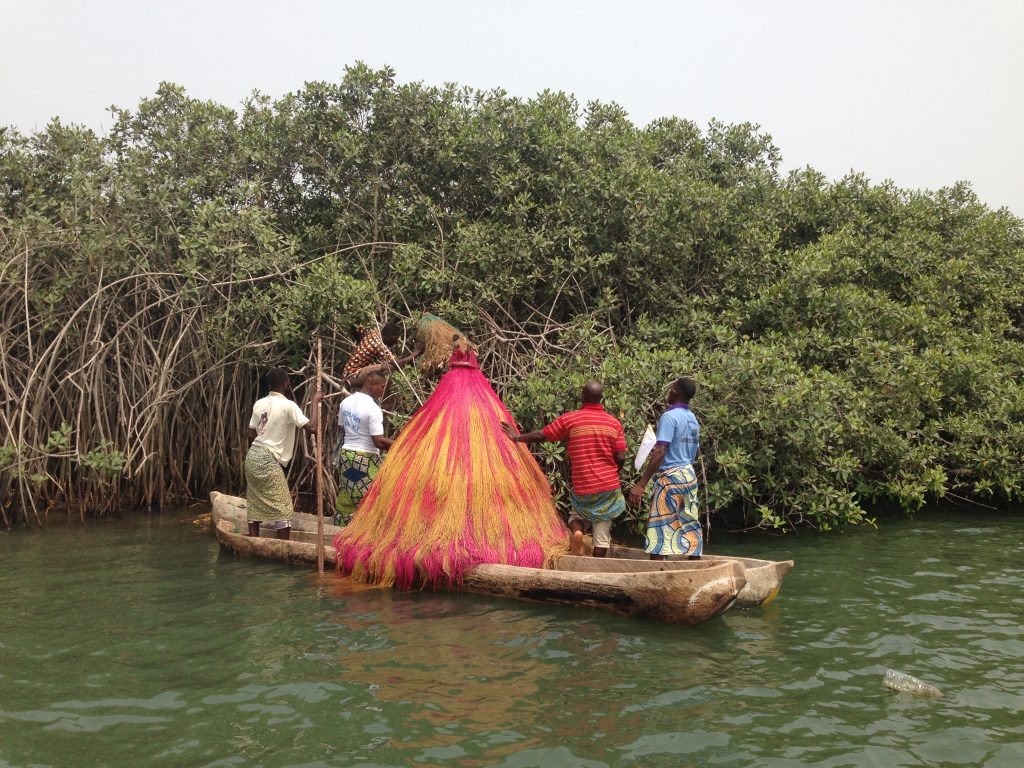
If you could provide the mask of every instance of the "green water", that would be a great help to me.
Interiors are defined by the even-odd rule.
[[[845,535],[713,540],[715,551],[797,560],[777,602],[753,612],[733,612],[696,628],[676,628],[584,611],[450,594],[356,591],[344,581],[281,565],[235,560],[185,517],[126,521],[0,535],[0,766],[829,766],[1024,766],[1024,518],[970,515],[887,521],[882,533],[866,530]],[[914,674],[945,691],[938,701],[907,698],[881,686],[887,666]]]

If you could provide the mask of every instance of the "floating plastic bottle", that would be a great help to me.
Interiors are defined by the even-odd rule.
[[[884,678],[884,684],[889,688],[896,691],[927,697],[938,698],[943,695],[939,689],[908,674],[887,668]]]

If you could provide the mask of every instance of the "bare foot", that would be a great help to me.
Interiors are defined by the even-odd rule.
[[[585,550],[584,535],[582,531],[576,531],[572,533],[570,549],[570,554],[576,556],[582,556]]]

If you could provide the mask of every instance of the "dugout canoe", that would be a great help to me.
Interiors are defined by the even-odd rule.
[[[782,580],[794,566],[793,560],[779,561],[724,555],[704,555],[700,562],[730,561],[739,563],[743,568],[746,582],[736,599],[735,607],[746,609],[756,608],[773,600],[779,593]],[[212,497],[211,527],[220,518],[245,521],[246,499],[213,492]],[[689,563],[693,561],[671,556],[666,561],[650,561],[649,556],[644,550],[612,544],[607,558],[592,558],[596,561],[595,570],[602,570],[598,564],[619,560],[658,562],[676,562]],[[293,531],[317,532],[317,519],[314,514],[296,513],[293,518]],[[329,544],[342,528],[325,522],[324,527],[325,541]],[[608,572],[617,572],[615,566],[607,565],[602,569]]]
[[[215,529],[217,521],[223,519],[245,523],[247,504],[246,499],[221,493],[215,491],[210,493],[211,505],[211,530]],[[292,521],[292,532],[298,531],[316,533],[317,529],[317,518],[316,514],[300,513],[294,513]],[[324,532],[325,540],[330,544],[334,536],[341,531],[341,527],[330,523],[331,517],[324,517]]]
[[[613,571],[596,571],[588,562],[597,558],[564,556],[554,558],[554,568],[532,568],[495,564],[482,564],[468,570],[458,591],[594,609],[675,624],[696,625],[730,609],[746,582],[743,569],[739,563],[698,561],[677,563],[621,560]],[[227,510],[233,497],[215,493],[210,495],[215,509],[211,516],[218,541],[223,548],[242,556],[313,566],[316,562],[316,533],[293,528],[290,540],[275,539],[271,531],[259,537],[248,537],[245,521]],[[334,564],[334,550],[325,534],[325,563]]]
[[[290,540],[276,539],[274,531],[261,531],[260,537],[252,537],[248,535],[245,521],[239,522],[221,517],[214,525],[216,536],[222,547],[240,556],[279,561],[293,564],[317,566],[316,534],[292,529]],[[324,555],[325,567],[333,568],[335,553],[330,539],[325,537]]]
[[[730,561],[739,563],[744,568],[746,585],[737,598],[736,607],[747,609],[755,608],[768,603],[778,595],[782,580],[794,566],[794,560],[778,561],[723,555],[706,555],[702,556],[700,562]],[[605,560],[649,561],[649,555],[642,549],[619,546],[613,544]],[[693,562],[681,557],[669,556],[667,560],[658,562]]]

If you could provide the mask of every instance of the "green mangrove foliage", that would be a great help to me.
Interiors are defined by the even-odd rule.
[[[350,325],[432,311],[461,326],[479,343],[484,367],[524,428],[534,429],[575,402],[584,379],[600,378],[633,443],[658,413],[669,379],[683,373],[697,378],[708,511],[749,526],[779,527],[801,522],[825,529],[863,521],[879,504],[913,511],[931,498],[971,498],[1003,504],[1023,497],[1024,224],[1007,211],[987,209],[962,183],[936,192],[911,192],[853,175],[833,183],[811,169],[782,174],[778,150],[757,127],[666,118],[638,127],[615,104],[579,104],[568,94],[547,91],[530,100],[449,85],[398,84],[392,71],[355,65],[336,83],[314,82],[275,101],[257,93],[238,110],[194,99],[168,83],[133,110],[117,109],[107,136],[56,121],[31,137],[0,128],[0,400],[0,509],[7,524],[20,517],[39,523],[53,506],[92,514],[124,506],[151,506],[240,484],[245,428],[261,365],[286,363],[309,381],[311,338],[324,338],[327,370],[338,372],[351,348]],[[408,370],[400,376],[401,422],[432,384]],[[563,452],[551,445],[537,453],[563,495]],[[291,470],[297,489],[310,486],[309,445]]]

